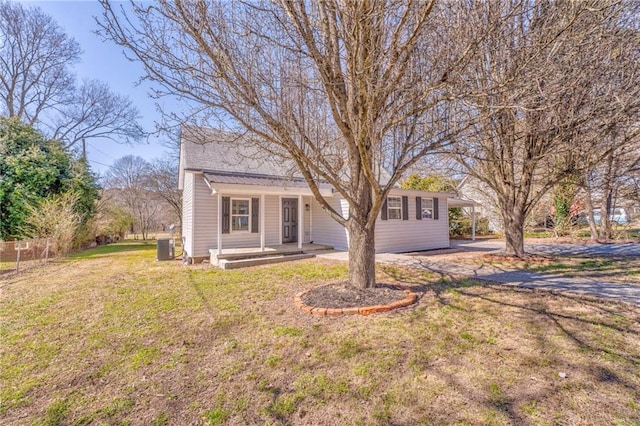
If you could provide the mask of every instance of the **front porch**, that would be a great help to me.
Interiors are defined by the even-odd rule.
[[[237,268],[290,261],[314,257],[316,252],[332,250],[332,246],[314,243],[288,243],[284,244],[270,245],[263,248],[259,247],[216,249],[209,250],[210,254],[210,264],[224,269],[235,269]]]

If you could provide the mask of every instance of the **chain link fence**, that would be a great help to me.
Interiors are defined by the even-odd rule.
[[[44,238],[40,239],[23,240],[9,241],[0,241],[0,274],[15,272],[19,272],[26,269],[48,262],[50,254],[50,243],[49,239]]]

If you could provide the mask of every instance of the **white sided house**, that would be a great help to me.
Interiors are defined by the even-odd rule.
[[[271,252],[287,260],[302,257],[312,249],[332,248],[348,251],[349,241],[348,231],[328,215],[314,198],[306,183],[289,163],[278,156],[266,154],[252,145],[247,137],[214,130],[199,130],[197,136],[192,135],[189,127],[182,127],[179,173],[179,187],[183,192],[182,236],[185,259],[192,261],[210,259],[212,264],[223,267],[239,267],[245,259],[246,265],[260,263],[259,259]],[[375,237],[376,253],[396,253],[449,247],[448,200],[454,194],[397,189],[393,189],[384,204],[376,224]],[[348,203],[328,184],[320,183],[320,194],[339,212],[348,217]],[[232,266],[232,261],[241,262],[236,266]]]

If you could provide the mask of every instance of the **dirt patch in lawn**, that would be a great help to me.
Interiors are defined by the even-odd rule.
[[[374,288],[368,288],[364,289],[351,286],[347,283],[335,283],[314,288],[306,292],[301,298],[305,305],[324,308],[342,308],[361,307],[379,305],[386,305],[405,298],[406,294],[401,287],[389,284],[379,284]]]

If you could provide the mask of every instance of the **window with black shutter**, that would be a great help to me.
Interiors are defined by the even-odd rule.
[[[222,233],[227,235],[230,231],[230,197],[222,197]]]
[[[259,217],[260,199],[258,198],[252,198],[251,201],[251,232],[254,233],[258,233],[259,231]]]
[[[439,218],[438,198],[434,198],[433,201],[433,219],[438,220]]]

